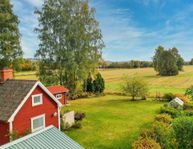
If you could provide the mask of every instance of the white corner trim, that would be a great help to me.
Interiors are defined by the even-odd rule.
[[[61,105],[60,101],[58,101],[52,93],[39,81],[38,80],[35,84],[30,90],[26,96],[22,101],[20,104],[8,120],[8,122],[12,122],[14,119],[16,115],[19,111],[30,96],[37,86],[38,86],[46,92],[58,105],[60,107],[62,107],[62,103]]]
[[[44,104],[43,103],[43,94],[35,94],[37,95],[32,95],[32,105],[33,107],[36,106]],[[39,103],[35,103],[34,100],[35,97],[40,97],[40,102]]]
[[[31,118],[31,127],[32,133],[45,128],[46,127],[45,118],[45,114],[41,114],[43,115],[39,115],[35,117]],[[39,127],[40,128],[35,128],[34,130],[33,125],[33,121],[37,119],[40,119],[38,118],[43,118],[43,126]]]
[[[60,107],[58,107],[58,126],[59,130],[61,130],[61,126],[60,113]]]

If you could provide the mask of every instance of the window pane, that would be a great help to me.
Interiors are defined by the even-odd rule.
[[[36,96],[38,97],[34,97],[34,103],[39,103],[41,99],[40,100],[40,96]]]
[[[41,118],[40,118],[33,120],[33,129],[35,129],[43,126],[44,124],[43,125],[43,120],[44,120],[42,116]]]

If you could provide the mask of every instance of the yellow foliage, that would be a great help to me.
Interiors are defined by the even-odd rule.
[[[184,103],[189,103],[190,101],[189,97],[183,94],[176,94],[176,97],[180,98]]]

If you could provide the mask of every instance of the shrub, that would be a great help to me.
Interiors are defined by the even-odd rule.
[[[77,120],[74,124],[73,126],[72,124],[72,128],[78,129],[82,127],[81,123],[78,121]]]
[[[75,115],[75,120],[78,121],[83,120],[81,119],[85,118],[86,114],[85,116],[85,113],[76,112]]]
[[[175,118],[183,115],[184,114],[182,110],[171,108],[173,107],[161,107],[160,112],[161,115],[163,113],[171,115],[172,118]]]
[[[187,103],[184,104],[184,109],[186,109],[193,110],[193,104]]]
[[[163,98],[164,100],[169,101],[173,100],[176,96],[172,93],[168,93],[164,94]]]
[[[193,118],[191,117],[181,117],[176,119],[175,119],[172,126],[173,126],[174,132],[175,137],[178,145],[178,148],[182,149],[186,149],[193,148]]]
[[[96,78],[93,82],[93,86],[94,90],[95,93],[99,93],[99,94],[104,92],[105,86],[105,82],[101,74],[99,72],[96,76]]]
[[[132,146],[133,149],[161,149],[160,144],[159,146],[159,142],[158,144],[155,140],[148,138],[140,138],[140,139],[134,142]]]
[[[186,89],[185,95],[189,96],[192,100],[193,98],[193,85],[191,86],[190,87]]]
[[[147,138],[156,139],[156,135],[153,130],[154,129],[145,129],[145,131],[144,129],[140,135],[141,138]]]
[[[31,130],[32,129],[26,129],[24,133],[24,136],[28,135],[32,133]]]
[[[172,131],[171,126],[165,123],[159,122],[154,122],[153,126],[153,130],[156,135],[156,139],[155,139],[158,143],[159,141],[160,146],[163,148],[172,148],[172,144],[171,143],[173,138],[172,135]]]
[[[142,99],[146,97],[148,93],[148,85],[141,79],[137,78],[133,77],[135,78],[127,78],[125,81],[125,83],[122,88],[124,92],[125,93],[131,96],[132,98],[132,100],[136,100],[136,97],[141,97]]]
[[[10,132],[8,136],[10,137],[11,141],[13,141],[19,138],[19,135],[17,131],[13,130],[11,133]]]
[[[188,96],[181,94],[176,94],[176,97],[180,98],[184,103],[189,103],[190,102],[190,98],[189,100]]]
[[[167,124],[171,124],[172,120],[171,116],[167,114],[158,114],[155,118],[156,121],[162,122]]]

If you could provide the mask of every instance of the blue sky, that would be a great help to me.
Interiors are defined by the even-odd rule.
[[[193,56],[193,0],[89,0],[90,6],[97,8],[96,9],[96,17],[100,24],[102,31],[104,41],[106,46],[103,50],[103,56],[105,60],[121,61],[125,61],[133,59],[138,60],[151,60],[155,49],[158,45],[162,45],[167,48],[173,47],[174,46],[178,48],[185,60],[190,60]],[[19,28],[22,36],[21,41],[24,52],[26,57],[33,57],[38,47],[38,43],[37,35],[34,31],[34,29],[38,24],[37,19],[34,13],[34,8],[41,8],[42,0],[11,0],[14,6],[14,11],[20,20]]]

